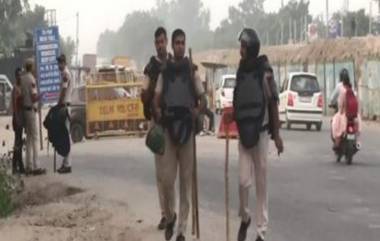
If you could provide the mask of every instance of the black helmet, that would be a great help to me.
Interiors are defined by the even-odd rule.
[[[340,72],[340,81],[343,82],[350,82],[350,79],[348,70],[345,68],[343,68]]]
[[[247,44],[248,50],[248,55],[250,55],[252,57],[257,57],[259,53],[260,49],[260,41],[258,36],[255,30],[250,28],[244,28],[239,35],[239,40],[240,42],[243,41]]]

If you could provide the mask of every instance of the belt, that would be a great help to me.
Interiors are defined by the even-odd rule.
[[[71,103],[64,103],[59,106],[63,107],[67,107],[71,106]]]
[[[260,133],[265,131],[269,131],[269,124],[264,124],[266,125],[262,126],[261,130],[260,128]]]
[[[37,112],[37,108],[33,107],[24,106],[23,109],[25,111],[33,111]]]

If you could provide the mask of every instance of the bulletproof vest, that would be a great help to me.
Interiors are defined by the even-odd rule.
[[[147,120],[150,120],[152,117],[152,104],[154,95],[154,91],[156,87],[156,83],[159,75],[161,73],[161,69],[163,64],[156,59],[156,57],[152,56],[149,63],[147,65],[144,70],[144,74],[149,77],[150,81],[148,91],[147,89],[148,95],[148,99],[146,103],[144,103],[144,115]]]
[[[185,59],[179,63],[169,63],[163,73],[163,89],[162,93],[163,113],[163,126],[167,129],[171,139],[176,145],[182,145],[188,142],[194,129],[191,111],[196,105],[196,101],[195,88],[191,76],[190,62],[186,59]]]
[[[250,72],[248,73],[240,73],[238,77],[237,83],[234,96],[234,105],[236,118],[237,120],[250,119],[256,120],[258,121],[264,118],[266,104],[264,91],[263,84],[262,74],[255,72]]]
[[[256,71],[252,72],[246,72],[238,73],[237,78],[237,84],[234,93],[234,106],[235,116],[238,128],[240,140],[242,144],[245,148],[252,148],[258,143],[260,134],[263,130],[263,122],[267,106],[266,104],[263,83],[263,74]]]
[[[144,74],[148,76],[150,79],[150,80],[154,82],[154,87],[156,82],[161,71],[161,69],[162,63],[157,60],[155,56],[152,56],[149,63],[147,65],[144,70]]]
[[[177,108],[181,108],[192,109],[195,105],[195,96],[194,85],[191,79],[190,65],[184,65],[179,69],[175,69],[170,67],[165,70],[163,74],[163,99],[165,109]]]

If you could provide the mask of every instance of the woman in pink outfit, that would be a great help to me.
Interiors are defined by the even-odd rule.
[[[341,137],[346,133],[347,123],[346,102],[346,98],[347,90],[351,88],[352,88],[352,86],[350,82],[348,71],[345,69],[343,69],[340,74],[340,76],[342,83],[339,88],[338,107],[338,111],[334,116],[332,120],[332,135],[334,142],[334,148],[338,147],[340,144]],[[356,121],[357,134],[359,135],[361,128],[361,119],[359,113],[361,112],[359,112],[357,117],[355,121]]]

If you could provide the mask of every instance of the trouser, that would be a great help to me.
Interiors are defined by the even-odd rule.
[[[155,163],[156,181],[157,188],[158,192],[159,206],[160,206],[161,216],[163,217],[165,216],[164,209],[164,204],[163,185],[163,178],[159,175],[162,175],[162,171],[164,167],[163,162],[163,156],[161,155],[154,155]],[[156,123],[152,120],[150,123],[150,128],[153,128]]]
[[[242,221],[247,222],[250,218],[250,211],[248,207],[249,189],[252,183],[253,174],[255,178],[256,194],[257,203],[256,201],[256,222],[257,234],[263,238],[266,234],[268,223],[268,209],[267,186],[267,160],[269,141],[270,138],[267,132],[260,133],[260,138],[258,144],[254,147],[248,150],[239,143],[239,165],[240,185],[239,189],[240,197],[240,214]]]
[[[22,159],[22,153],[23,139],[22,141],[23,128],[21,127],[16,127],[14,130],[15,136],[14,145],[14,149],[12,163],[13,171],[16,172],[20,172],[24,171],[24,165]]]
[[[163,217],[165,216],[164,205],[164,189],[162,177],[160,176],[164,167],[163,163],[163,157],[159,155],[155,155],[154,158],[155,158],[156,176],[157,188],[158,192],[159,204],[162,218]]]
[[[208,108],[207,108],[204,113],[204,115],[206,115],[208,117],[209,121],[209,126],[208,130],[210,131],[214,131],[214,113]]]
[[[28,110],[24,111],[25,128],[26,136],[26,165],[27,169],[32,170],[37,169],[39,168],[38,155],[38,138],[37,125],[36,120],[37,122],[36,112],[33,110]]]
[[[162,160],[162,164],[159,177],[162,178],[163,188],[164,210],[165,216],[169,222],[173,221],[175,210],[175,184],[177,173],[177,169],[179,169],[179,176],[180,184],[179,189],[180,195],[178,222],[178,234],[183,234],[185,235],[190,206],[190,202],[192,182],[193,173],[194,151],[193,135],[191,136],[186,144],[179,146],[173,143],[167,131],[165,131],[165,152]]]
[[[71,153],[70,152],[65,156],[63,158],[62,166],[67,167],[71,167],[71,160],[70,155]],[[70,119],[68,118],[66,118],[65,125],[68,132],[69,138],[71,143],[70,127]]]

